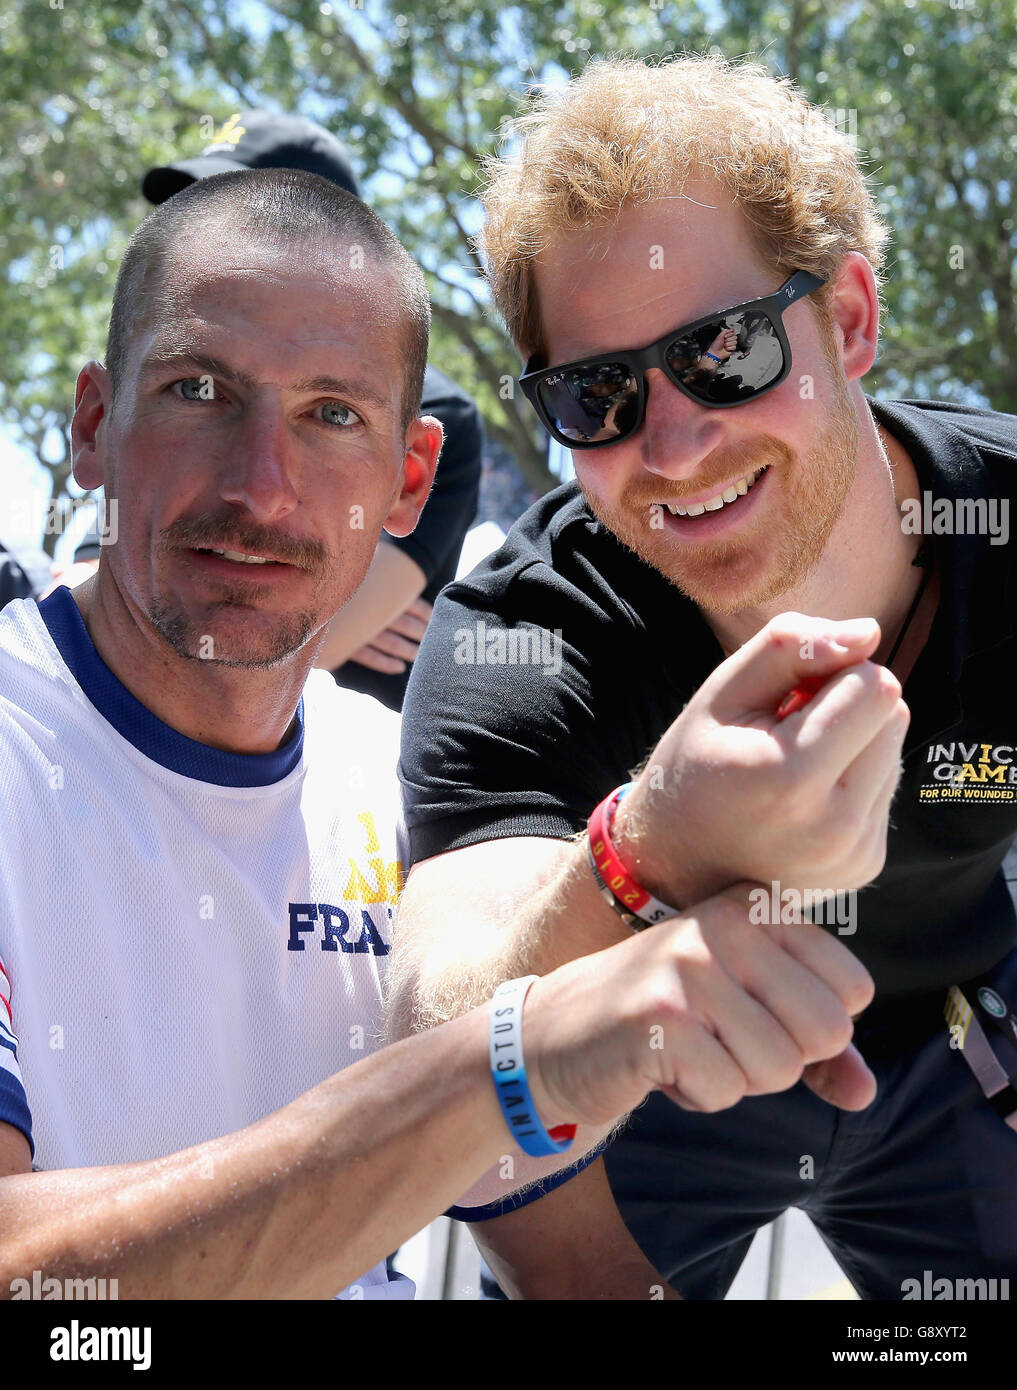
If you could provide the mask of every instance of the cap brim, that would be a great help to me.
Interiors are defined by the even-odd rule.
[[[154,205],[161,204],[193,182],[215,174],[249,169],[249,165],[222,154],[213,154],[154,168],[148,171],[143,178],[141,188],[143,196]]]

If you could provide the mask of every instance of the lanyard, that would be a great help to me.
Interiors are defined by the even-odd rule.
[[[947,994],[945,1017],[953,1039],[960,1039],[954,1045],[959,1046],[987,1099],[1007,1125],[1017,1132],[1017,1086],[992,1049],[980,1020],[984,1016],[1004,1035],[1017,1041],[1017,1016],[996,991],[984,986],[973,991],[979,1007],[977,1015],[960,987],[952,985]]]

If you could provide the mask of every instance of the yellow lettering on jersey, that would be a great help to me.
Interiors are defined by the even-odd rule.
[[[364,876],[352,858],[349,860],[351,871],[351,877],[346,890],[346,896],[351,899],[367,902],[378,900],[371,896],[371,889]]]
[[[352,858],[349,860],[351,875],[346,891],[347,898],[371,904],[395,903],[401,894],[403,883],[402,866],[399,861],[390,861],[386,864],[380,857],[373,857],[367,861],[369,870],[374,879],[373,887]]]
[[[366,839],[365,849],[370,854],[378,852],[381,847],[377,833],[373,815],[369,810],[358,814],[358,819],[365,829]]]
[[[367,903],[396,903],[401,895],[404,879],[402,864],[397,860],[385,862],[380,856],[382,846],[378,836],[373,813],[366,811],[358,814],[357,818],[363,827],[365,836],[365,850],[368,855],[368,875],[364,874],[353,859],[349,859],[351,877],[346,891],[349,898]],[[374,880],[373,884],[368,880],[371,876]]]
[[[989,782],[1004,782],[1006,770],[1004,766],[993,767],[985,764],[974,765],[966,762],[962,766],[956,782],[972,782],[982,784]]]

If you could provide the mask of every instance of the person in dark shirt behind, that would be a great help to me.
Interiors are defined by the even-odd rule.
[[[35,597],[38,589],[26,567],[14,552],[0,542],[0,608],[14,599],[20,598]]]
[[[469,395],[433,366],[427,366],[421,412],[438,417],[445,431],[445,439],[433,488],[415,532],[403,538],[383,534],[370,569],[359,591],[334,618],[316,664],[331,671],[340,685],[374,696],[393,710],[401,710],[406,683],[437,594],[455,575],[464,539],[476,513],[482,464],[483,432],[478,409]],[[142,181],[142,193],[152,204],[160,204],[196,180],[228,170],[292,167],[321,175],[360,197],[360,188],[345,146],[325,128],[301,116],[249,111],[232,115],[200,155],[148,170]]]

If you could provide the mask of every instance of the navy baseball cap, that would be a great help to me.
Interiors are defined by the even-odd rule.
[[[214,135],[211,142],[200,155],[148,170],[142,181],[142,194],[152,204],[161,204],[194,181],[213,174],[244,169],[271,168],[291,168],[321,175],[360,198],[360,190],[348,152],[340,140],[323,127],[305,117],[255,110],[233,114]]]

